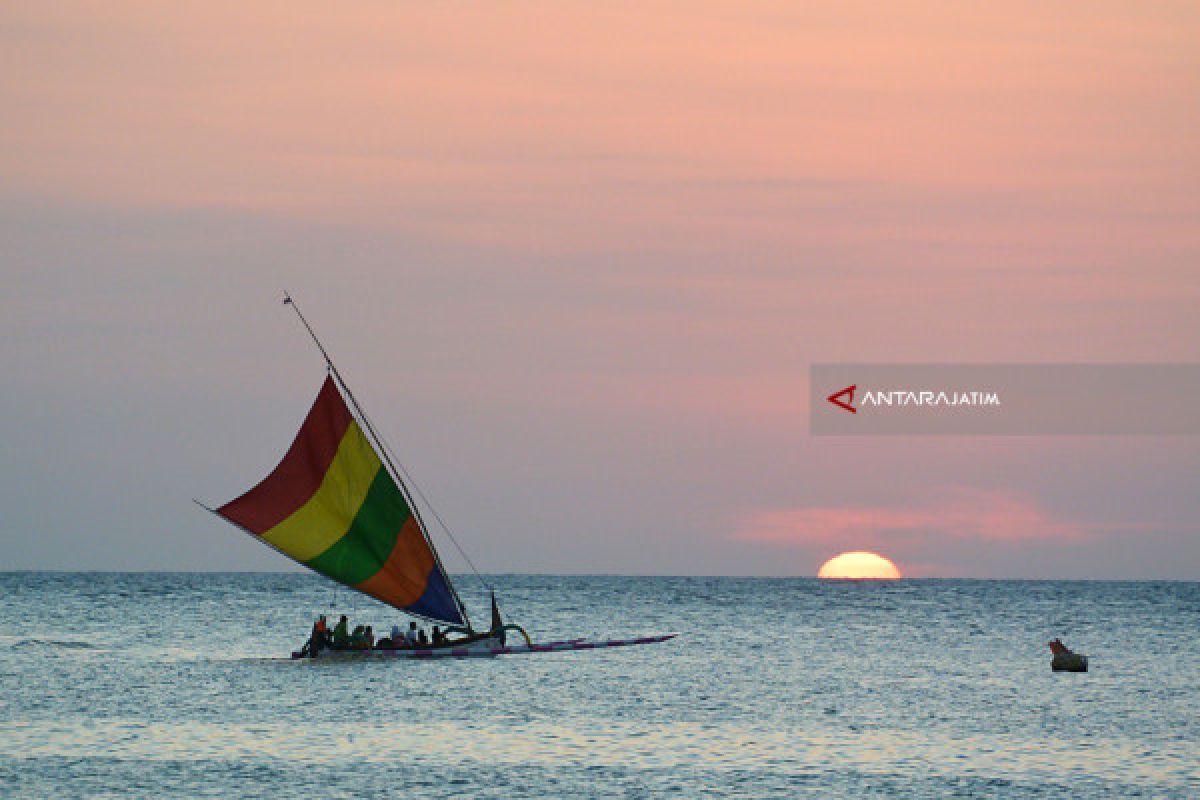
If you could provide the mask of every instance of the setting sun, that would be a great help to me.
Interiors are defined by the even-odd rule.
[[[890,580],[902,577],[898,568],[888,559],[877,554],[863,551],[845,552],[830,559],[822,565],[818,573],[818,578],[837,579],[879,579]]]

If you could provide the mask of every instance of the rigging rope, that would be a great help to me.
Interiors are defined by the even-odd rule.
[[[488,591],[494,591],[494,587],[484,578],[451,531],[435,507],[427,498],[420,486],[395,453],[389,442],[381,435],[376,435],[392,461],[406,482],[415,492],[425,506],[433,515],[439,526],[453,544],[458,552],[470,568],[475,576]],[[368,420],[369,425],[375,426]],[[365,419],[366,414],[362,412]]]

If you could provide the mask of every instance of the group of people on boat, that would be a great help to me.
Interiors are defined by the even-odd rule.
[[[347,615],[341,615],[337,624],[330,631],[325,614],[320,616],[314,624],[310,637],[300,652],[301,656],[308,657],[317,655],[321,650],[346,651],[359,651],[409,649],[416,649],[447,644],[449,640],[446,632],[434,624],[430,635],[413,620],[406,631],[397,624],[392,625],[390,634],[377,639],[371,625],[358,625],[350,629]]]

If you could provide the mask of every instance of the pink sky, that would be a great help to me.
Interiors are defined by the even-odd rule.
[[[1200,361],[1200,47],[1200,11],[1191,3],[681,3],[237,3],[6,3],[0,13],[0,204],[5,248],[0,367],[23,380],[0,400],[13,457],[4,537],[45,542],[7,566],[277,566],[277,562],[227,539],[176,499],[233,495],[279,456],[320,378],[304,342],[271,304],[285,286],[306,306],[440,505],[494,570],[812,574],[829,553],[904,533],[897,547],[938,575],[1195,576],[1200,560],[1195,440],[815,441],[806,435],[806,368],[811,361]],[[989,535],[978,514],[1010,514],[1012,528],[1077,532],[1077,536]],[[70,486],[81,508],[58,507],[40,486]],[[794,535],[746,536],[766,519]]]

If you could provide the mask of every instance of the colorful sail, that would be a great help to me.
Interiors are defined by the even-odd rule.
[[[409,503],[348,408],[333,379],[328,376],[289,451],[274,471],[253,489],[218,509],[217,513],[310,569],[406,612],[458,625],[465,624],[462,611],[446,576]]]

